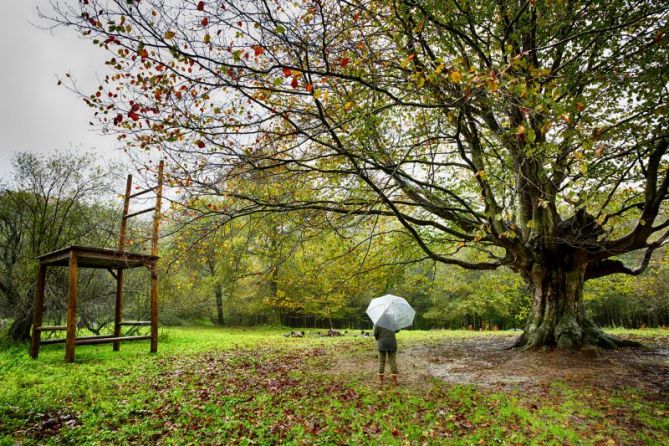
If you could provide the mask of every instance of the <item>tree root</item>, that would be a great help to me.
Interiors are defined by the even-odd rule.
[[[623,339],[605,333],[595,326],[585,328],[583,335],[579,338],[571,339],[571,342],[556,343],[555,341],[549,342],[545,333],[540,329],[529,335],[526,331],[522,333],[508,349],[512,349],[521,351],[536,350],[547,347],[565,351],[575,351],[589,346],[606,349],[615,349],[624,347],[641,348],[645,346],[641,343],[636,341]]]

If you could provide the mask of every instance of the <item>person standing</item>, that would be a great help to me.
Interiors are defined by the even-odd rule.
[[[376,340],[379,360],[378,369],[378,378],[381,385],[384,383],[384,376],[386,361],[388,362],[391,371],[390,378],[393,385],[398,385],[398,369],[396,360],[397,344],[395,333],[399,332],[399,330],[395,331],[395,332],[386,328],[374,325],[373,335]]]

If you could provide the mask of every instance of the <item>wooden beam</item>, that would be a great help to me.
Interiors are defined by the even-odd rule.
[[[112,335],[100,335],[96,336],[91,336],[75,338],[75,345],[88,345],[118,342],[123,341],[146,340],[152,339],[150,335],[134,336],[124,336],[116,337]],[[66,343],[67,339],[63,338],[64,339],[52,339],[41,341],[41,345],[57,344],[62,343]]]
[[[71,251],[70,253],[68,266],[69,274],[68,296],[67,315],[67,330],[65,356],[65,362],[70,363],[74,361],[76,330],[77,294],[78,292],[77,288],[78,272],[77,256],[75,252]]]
[[[130,198],[133,198],[153,191],[156,190],[156,187],[152,187],[132,194],[128,197]]]
[[[33,329],[32,333],[30,354],[33,359],[38,358],[41,333],[41,325],[43,320],[44,304],[45,291],[46,265],[40,263],[38,271],[36,289],[34,308]]]
[[[151,339],[151,335],[144,335],[142,336],[127,336],[113,337],[94,339],[81,339],[77,341],[77,345],[90,345],[106,343],[114,342],[114,343],[122,341],[146,340]]]
[[[67,326],[65,325],[63,326],[45,326],[37,327],[34,329],[41,331],[63,331],[67,330]]]
[[[91,336],[77,337],[75,340],[75,344],[77,340],[87,339],[96,339],[109,338],[113,337],[112,333],[107,335],[95,335]],[[66,342],[66,338],[60,338],[58,339],[50,339],[41,341],[41,345],[57,344]]]
[[[123,217],[124,219],[128,219],[135,216],[150,212],[155,210],[156,208],[154,207],[150,207],[152,208],[147,208],[133,213],[124,215]]]
[[[118,280],[118,277],[116,273],[110,268],[106,268],[109,273],[114,277],[114,279]]]

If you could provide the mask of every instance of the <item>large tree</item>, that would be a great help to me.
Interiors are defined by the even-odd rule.
[[[669,233],[664,204],[669,186],[666,151],[669,144],[667,103],[669,3],[659,0],[483,0],[268,0],[230,1],[85,0],[57,8],[51,19],[74,28],[112,54],[107,64],[111,71],[95,93],[85,96],[104,130],[116,133],[132,147],[159,150],[171,160],[173,184],[183,184],[188,194],[225,196],[225,205],[211,209],[225,218],[261,211],[318,210],[331,216],[381,216],[396,219],[428,256],[443,263],[474,269],[494,269],[504,265],[520,273],[533,292],[532,309],[517,346],[575,348],[588,344],[613,347],[620,343],[597,328],[585,312],[582,297],[584,281],[616,273],[639,274]],[[625,265],[616,255],[644,249],[643,261],[636,268]]]
[[[9,317],[12,321],[8,336],[17,341],[29,339],[32,322],[37,256],[74,244],[92,244],[105,246],[115,242],[114,218],[116,214],[115,210],[100,199],[106,195],[111,195],[109,185],[110,173],[95,165],[92,154],[75,155],[56,152],[46,155],[19,153],[13,159],[14,169],[8,180],[8,184],[0,184],[0,317]],[[94,277],[83,273],[81,286],[82,302],[82,318],[85,322],[96,318],[95,307],[105,287]],[[62,297],[65,293],[65,277],[55,270],[50,272],[47,290],[48,317],[64,318],[65,310]]]

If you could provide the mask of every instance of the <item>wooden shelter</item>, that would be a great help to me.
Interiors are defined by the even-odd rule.
[[[159,164],[157,185],[132,194],[132,175],[128,175],[124,200],[123,213],[121,221],[118,250],[76,246],[68,247],[39,256],[39,267],[36,288],[33,328],[30,354],[33,359],[38,357],[40,345],[59,343],[65,343],[65,361],[71,363],[74,359],[75,345],[85,345],[107,343],[113,343],[113,351],[119,351],[121,341],[140,340],[151,340],[150,351],[157,352],[158,325],[158,298],[157,275],[158,249],[158,233],[160,222],[163,179],[163,160]],[[76,336],[78,272],[80,268],[107,269],[116,281],[114,330],[113,334],[81,337]],[[123,321],[124,289],[124,273],[125,269],[143,267],[150,271],[150,321],[137,321],[127,322]],[[42,326],[43,321],[46,273],[48,267],[68,267],[69,277],[66,326]],[[128,218],[154,211],[150,255],[129,252],[125,251]],[[155,191],[156,195],[155,206],[129,214],[130,199],[146,194]],[[138,336],[122,336],[122,326],[145,326],[150,326],[150,335]],[[66,331],[66,338],[41,340],[41,334],[48,331]]]

